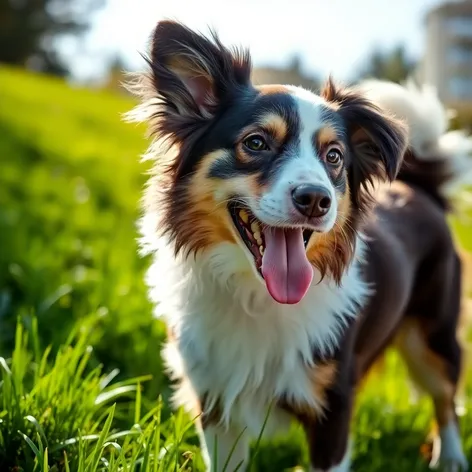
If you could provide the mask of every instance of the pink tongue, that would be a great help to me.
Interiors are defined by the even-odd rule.
[[[313,276],[313,269],[306,256],[306,252],[303,239],[303,233],[302,229],[293,229],[272,228],[264,230],[265,244],[265,250],[262,261],[262,273],[268,290],[270,294],[277,302],[285,304],[296,304],[304,297],[311,283]]]

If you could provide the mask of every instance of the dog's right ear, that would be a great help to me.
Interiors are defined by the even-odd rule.
[[[250,84],[251,60],[248,51],[230,50],[223,46],[214,32],[211,40],[174,21],[160,21],[153,33],[150,63],[152,70],[153,85],[164,107],[160,117],[173,123],[172,128],[176,128],[178,123],[185,126],[193,122],[211,119],[225,100],[230,99],[236,91]],[[178,133],[179,129],[172,129],[171,133]]]

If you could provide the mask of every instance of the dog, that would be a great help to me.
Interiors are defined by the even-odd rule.
[[[454,409],[454,396],[461,365],[461,352],[455,333],[460,301],[460,263],[442,210],[424,189],[396,180],[408,145],[408,126],[374,103],[359,89],[342,87],[329,78],[319,95],[291,85],[254,86],[251,82],[251,60],[248,50],[226,48],[214,33],[208,38],[175,21],[160,21],[153,32],[148,73],[130,88],[141,97],[141,103],[127,119],[148,122],[152,142],[146,156],[155,162],[143,200],[144,214],[140,223],[142,252],[154,255],[146,278],[157,315],[165,318],[169,335],[162,354],[176,388],[173,402],[195,415],[207,469],[215,472],[245,470],[249,462],[249,440],[260,433],[271,434],[299,420],[306,432],[312,471],[349,471],[350,463],[349,427],[356,387],[375,359],[394,338],[398,339],[409,367],[434,399],[443,445],[440,462],[453,467],[466,466]]]

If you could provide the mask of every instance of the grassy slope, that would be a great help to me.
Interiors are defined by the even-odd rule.
[[[168,393],[158,353],[165,331],[160,322],[152,319],[142,275],[148,261],[137,258],[134,227],[145,167],[137,162],[146,145],[142,130],[120,122],[120,114],[134,105],[130,100],[92,91],[72,90],[59,81],[0,67],[0,318],[2,322],[0,349],[7,362],[0,361],[4,381],[0,396],[0,470],[7,470],[17,464],[31,471],[35,455],[41,458],[37,470],[46,470],[45,461],[64,471],[64,449],[73,470],[92,471],[108,463],[108,470],[118,470],[118,464],[131,466],[142,458],[146,470],[178,470],[175,465],[189,459],[186,470],[201,470],[193,429],[184,434],[185,441],[175,450],[169,445],[179,443],[188,426],[180,416],[167,420],[169,409],[163,408],[161,420],[156,409],[158,393]],[[419,405],[411,405],[403,368],[391,353],[387,358],[387,373],[369,383],[362,393],[355,422],[355,471],[425,471],[418,452],[430,423],[431,405],[423,399]],[[306,463],[306,455],[300,430],[295,428],[290,438],[262,444],[255,460],[254,470],[274,472]],[[464,434],[468,456],[472,458],[472,420],[467,414],[463,419]],[[122,380],[150,373],[154,378],[145,381],[136,403],[135,382]],[[169,451],[160,462],[153,460],[162,445],[158,440],[166,441]],[[105,422],[110,404],[118,398],[113,418]],[[80,434],[91,436],[88,441],[63,443]],[[110,386],[108,374],[116,367],[120,371]],[[18,317],[30,338],[21,330],[14,332]],[[48,360],[43,359],[43,352],[51,343],[52,352]],[[457,229],[461,239],[466,239],[467,228]],[[32,439],[31,447],[18,430]],[[135,425],[130,433],[115,435]],[[194,452],[190,456],[181,454],[185,449]],[[153,432],[160,423],[160,434]],[[103,431],[101,438],[93,437]]]
[[[120,114],[133,106],[131,101],[93,92],[78,90],[72,91],[60,82],[6,69],[0,70],[0,158],[1,162],[0,211],[1,238],[0,257],[1,315],[9,320],[19,313],[26,316],[32,310],[39,316],[40,339],[44,345],[64,339],[74,321],[93,311],[98,311],[102,316],[93,340],[103,351],[100,358],[110,367],[122,367],[123,349],[131,349],[140,351],[133,363],[133,369],[159,368],[156,346],[151,342],[143,346],[141,340],[147,338],[155,344],[162,338],[162,326],[151,319],[142,276],[147,262],[136,257],[136,235],[134,223],[138,213],[138,203],[145,167],[138,164],[138,156],[146,147],[141,131],[120,122]],[[11,346],[13,330],[2,330],[2,344]]]

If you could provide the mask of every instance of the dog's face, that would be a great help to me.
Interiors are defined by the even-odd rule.
[[[158,137],[169,140],[178,150],[166,168],[158,167],[157,172],[165,173],[162,224],[178,251],[183,250],[188,254],[208,250],[222,244],[232,244],[245,262],[240,271],[252,271],[265,284],[272,297],[280,303],[298,303],[311,285],[314,266],[339,280],[352,255],[358,221],[368,206],[367,184],[374,178],[394,178],[406,144],[405,131],[400,125],[353,91],[337,89],[330,80],[320,96],[293,86],[253,86],[250,81],[251,64],[248,53],[227,50],[215,37],[212,42],[177,23],[165,21],[158,24],[154,34],[151,59],[153,92],[162,100],[152,120],[153,131]]]

